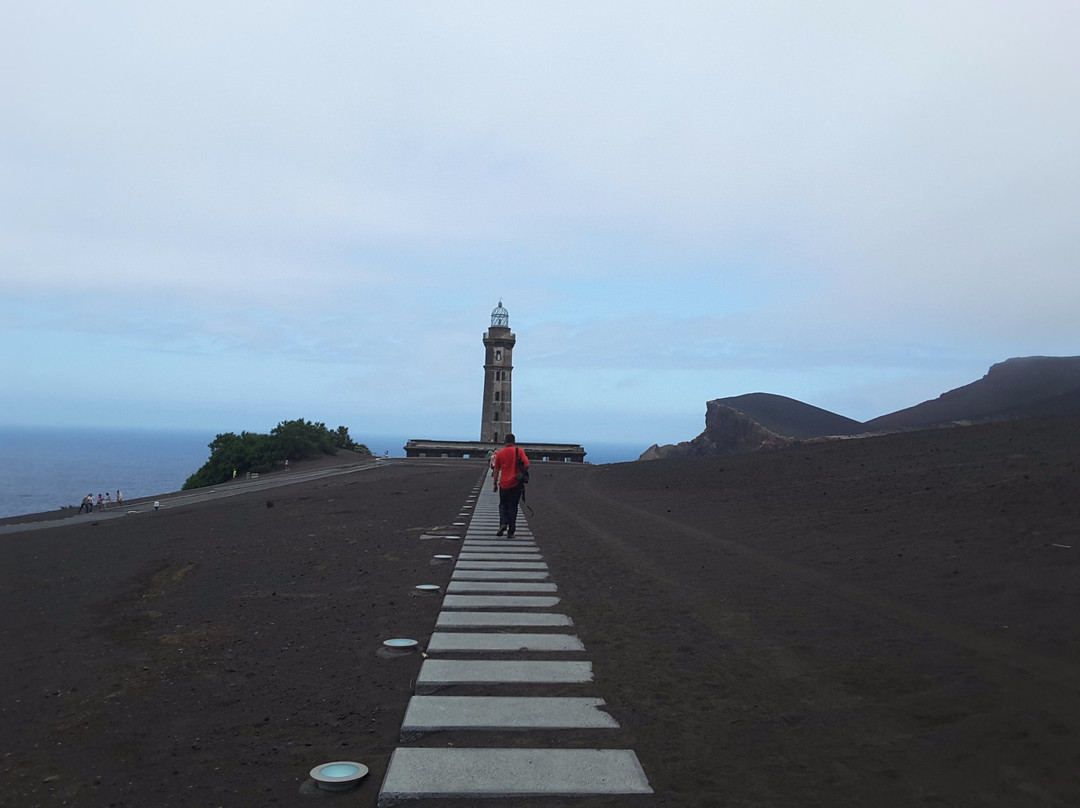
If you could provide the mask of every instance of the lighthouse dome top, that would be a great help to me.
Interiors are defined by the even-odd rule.
[[[507,310],[503,306],[500,299],[498,306],[492,310],[491,317],[491,326],[498,327],[508,327],[508,322],[509,318]]]

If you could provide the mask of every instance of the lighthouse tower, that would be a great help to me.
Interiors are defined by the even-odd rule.
[[[501,443],[505,438],[506,434],[512,432],[511,386],[512,354],[516,339],[515,335],[510,331],[508,313],[500,300],[498,306],[492,311],[490,327],[482,337],[485,348],[485,372],[482,423],[480,441],[487,443]]]

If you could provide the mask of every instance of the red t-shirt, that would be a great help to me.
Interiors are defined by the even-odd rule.
[[[519,484],[516,475],[519,469],[519,464],[526,468],[530,465],[528,459],[524,452],[514,445],[508,445],[499,450],[495,455],[494,466],[500,488],[511,488]]]

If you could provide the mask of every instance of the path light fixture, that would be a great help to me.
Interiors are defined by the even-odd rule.
[[[406,638],[391,638],[383,641],[381,647],[376,651],[376,656],[386,659],[410,655],[418,646],[417,640]]]
[[[343,791],[355,787],[363,777],[367,775],[369,771],[368,767],[360,763],[349,761],[335,761],[318,765],[310,771],[310,775],[320,789],[331,791]]]

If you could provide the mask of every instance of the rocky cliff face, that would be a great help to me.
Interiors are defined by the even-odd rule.
[[[893,431],[933,428],[990,421],[1059,416],[1080,413],[1080,357],[1037,357],[1012,358],[994,365],[982,379],[943,394],[936,399],[862,423],[792,399],[772,394],[756,393],[707,401],[706,430],[690,441],[664,446],[653,445],[640,456],[640,460],[705,457],[736,454],[787,446],[797,441],[883,433]]]
[[[942,394],[937,398],[869,421],[864,424],[865,430],[874,432],[938,427],[963,422],[969,423],[1074,414],[1080,403],[1080,357],[1048,357],[1036,356],[1010,359],[993,365],[982,379]]]
[[[764,427],[756,421],[719,400],[707,401],[706,426],[702,433],[690,441],[660,446],[654,444],[640,456],[639,460],[704,457],[738,454],[765,449],[779,448],[795,443],[794,439],[782,436]]]
[[[995,364],[983,378],[906,409],[861,423],[793,399],[769,393],[748,393],[705,403],[705,430],[691,441],[663,446],[651,445],[638,460],[733,455],[790,445],[798,440],[821,440],[844,435],[863,435],[914,429],[931,429],[977,422],[1080,414],[1080,356],[1024,356]]]

